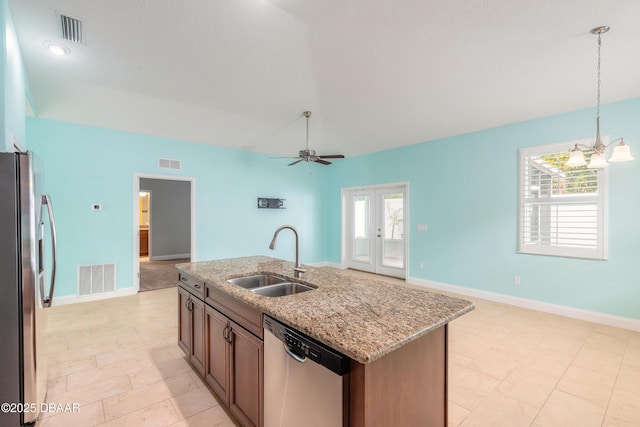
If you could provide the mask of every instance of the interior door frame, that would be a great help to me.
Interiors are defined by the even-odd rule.
[[[139,215],[140,203],[139,205],[140,178],[151,179],[156,179],[174,181],[190,181],[190,254],[191,260],[196,259],[196,177],[138,173],[134,173],[133,178],[133,228],[132,232],[133,238],[133,286],[135,293],[139,292],[140,284],[140,268],[139,253],[140,249],[139,234],[139,230],[140,224]],[[151,247],[149,252],[151,255]]]
[[[345,269],[349,267],[349,259],[351,247],[350,224],[351,220],[350,211],[350,195],[357,192],[368,192],[398,187],[404,187],[405,201],[404,205],[403,220],[405,228],[404,251],[404,278],[401,278],[406,281],[409,276],[409,253],[410,225],[409,210],[410,198],[409,193],[410,187],[408,181],[398,182],[374,185],[350,187],[342,188],[341,193],[341,268]],[[378,257],[377,248],[374,257]],[[380,215],[376,211],[375,216]],[[376,209],[375,205],[372,209]]]

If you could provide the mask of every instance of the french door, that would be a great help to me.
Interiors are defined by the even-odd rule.
[[[405,218],[407,202],[406,197],[406,185],[388,187],[373,187],[365,189],[351,190],[346,191],[346,205],[345,213],[347,217],[345,223],[347,227],[347,266],[354,269],[402,278],[406,278],[406,233]]]

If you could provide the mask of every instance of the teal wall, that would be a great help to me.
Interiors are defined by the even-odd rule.
[[[518,254],[518,148],[594,137],[595,111],[591,109],[568,113],[348,159],[333,166],[328,190],[331,233],[328,237],[329,261],[340,262],[340,192],[342,188],[405,181],[410,182],[410,224],[409,273],[412,277],[638,319],[640,312],[640,187],[640,98],[602,106],[603,135],[610,134],[612,139],[621,136],[631,145],[637,161],[614,164],[609,169],[609,260],[599,261]],[[417,224],[427,224],[428,232],[416,232]],[[513,285],[513,275],[521,276],[521,286]],[[418,270],[418,262],[424,262],[424,270]]]
[[[7,0],[0,0],[0,21],[4,30],[0,32],[0,44],[2,51],[0,69],[0,99],[2,99],[2,112],[0,116],[0,134],[3,138],[0,147],[0,151],[13,151],[12,137],[25,149],[26,147],[25,127],[26,95],[28,88],[27,81],[25,75],[23,62]]]
[[[518,170],[518,148],[594,136],[594,110],[588,109],[338,161],[328,169],[308,163],[289,168],[265,155],[186,142],[38,119],[25,119],[25,96],[29,90],[9,11],[6,0],[0,0],[0,14],[5,30],[0,36],[3,52],[0,71],[2,108],[0,131],[5,140],[0,149],[11,149],[11,136],[40,155],[46,166],[46,189],[52,196],[58,224],[59,260],[56,296],[75,295],[77,265],[116,263],[118,288],[127,288],[133,285],[134,236],[133,221],[133,182],[135,173],[190,176],[196,178],[196,260],[263,254],[290,259],[294,256],[292,233],[282,234],[276,252],[266,248],[277,225],[291,223],[301,231],[301,262],[340,262],[340,191],[347,187],[406,181],[410,182],[410,277],[434,281],[632,318],[640,320],[640,190],[640,161],[610,166],[609,231],[609,260],[599,261],[517,254]],[[636,156],[640,156],[640,98],[602,106],[603,134],[625,137]],[[287,210],[257,210],[256,198],[260,196],[287,198]],[[183,171],[173,173],[156,168],[158,156],[183,160]],[[90,210],[91,203],[102,203],[102,212]],[[416,232],[417,224],[428,224],[428,232]],[[522,285],[512,285],[513,275],[521,276]],[[417,269],[419,261],[424,263],[424,270]]]
[[[340,262],[340,193],[343,188],[403,181],[410,183],[410,225],[409,276],[413,277],[626,317],[640,319],[640,222],[635,219],[640,208],[640,162],[613,164],[609,169],[609,260],[599,261],[517,254],[518,171],[518,148],[592,136],[594,117],[589,109],[338,161],[329,168],[304,164],[289,168],[260,154],[38,119],[27,120],[28,144],[45,159],[48,191],[53,195],[59,229],[61,259],[57,296],[74,294],[77,265],[116,262],[118,287],[132,287],[133,229],[133,173],[169,174],[156,168],[158,156],[183,160],[181,175],[195,177],[197,196],[197,260],[261,254],[293,259],[293,242],[291,234],[282,234],[276,252],[266,249],[274,229],[285,222],[297,226],[301,233],[302,262]],[[603,134],[625,137],[637,157],[640,150],[640,98],[602,106]],[[255,205],[258,195],[287,198],[287,210],[257,210]],[[91,203],[103,203],[103,212],[90,212]],[[428,224],[428,232],[416,232],[417,224]],[[513,285],[513,275],[521,276],[522,285]],[[417,269],[419,261],[424,263],[424,270]]]
[[[59,262],[55,296],[75,295],[77,266],[91,264],[116,263],[117,288],[133,287],[134,215],[134,173],[189,176],[196,178],[196,260],[203,260],[263,254],[292,260],[294,253],[293,234],[288,232],[281,233],[276,250],[270,252],[268,245],[276,228],[283,224],[292,224],[300,231],[301,261],[307,263],[323,261],[327,258],[323,240],[325,220],[326,169],[316,164],[301,164],[290,168],[281,160],[271,160],[266,155],[205,145],[39,119],[27,119],[27,130],[30,147],[44,160],[47,192],[51,194],[58,228]],[[257,209],[258,196],[285,198],[287,210]],[[182,170],[178,172],[156,168],[158,157],[182,160]],[[93,212],[90,208],[93,203],[102,203],[102,212]]]

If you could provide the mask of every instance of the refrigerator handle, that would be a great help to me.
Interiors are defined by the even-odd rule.
[[[41,221],[43,221],[42,214],[42,209],[46,204],[50,224],[51,240],[51,248],[52,252],[51,254],[52,260],[49,292],[48,296],[43,296],[43,307],[51,307],[55,285],[56,271],[56,254],[57,248],[56,229],[54,216],[50,196],[43,193],[41,201]]]

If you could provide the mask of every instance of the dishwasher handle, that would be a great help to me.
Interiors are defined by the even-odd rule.
[[[304,363],[305,362],[307,358],[303,356],[300,356],[293,352],[287,344],[283,342],[283,346],[287,354],[290,356],[295,360],[300,363]]]

